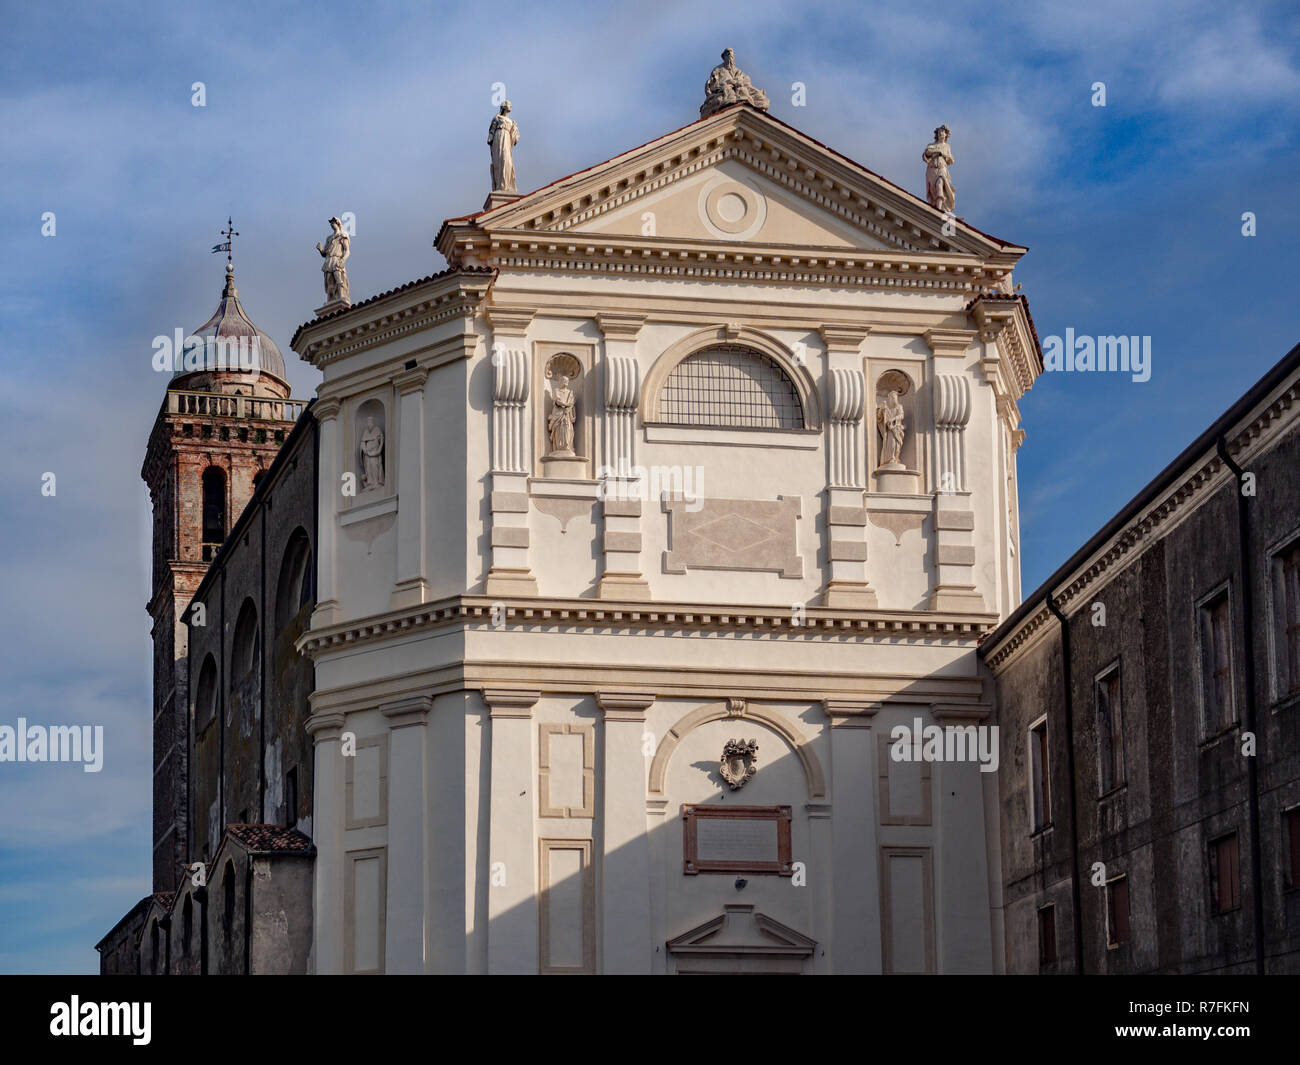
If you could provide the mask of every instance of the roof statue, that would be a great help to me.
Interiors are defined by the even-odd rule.
[[[736,65],[734,49],[728,48],[722,52],[723,62],[713,69],[706,83],[706,98],[700,109],[700,117],[704,118],[736,103],[746,103],[762,111],[768,111],[769,101],[766,93],[752,85],[748,76]]]
[[[350,306],[349,280],[347,274],[346,261],[350,253],[350,238],[343,230],[341,220],[335,216],[328,220],[332,230],[324,245],[318,242],[315,247],[323,258],[322,269],[327,302],[325,306],[331,309]]]
[[[934,142],[927,146],[923,153],[923,160],[926,164],[926,197],[930,205],[943,212],[948,213],[953,211],[955,206],[955,191],[947,168],[955,163],[948,141],[951,132],[946,125],[942,125],[934,130]]]
[[[513,160],[513,146],[519,142],[518,126],[514,120],[508,117],[511,110],[511,103],[507,100],[501,104],[499,112],[490,123],[488,142],[491,148],[491,168],[492,192],[517,193],[516,175]]]

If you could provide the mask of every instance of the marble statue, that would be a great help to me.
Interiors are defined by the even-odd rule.
[[[551,445],[552,454],[569,456],[573,454],[574,430],[576,411],[576,398],[569,386],[569,376],[561,374],[559,378],[559,386],[552,391],[553,408],[547,422],[548,433]]]
[[[501,104],[500,111],[491,121],[488,142],[491,147],[491,167],[492,191],[516,192],[517,188],[513,156],[513,146],[519,142],[519,133],[517,123],[508,116],[511,110],[511,103],[507,100]]]
[[[375,424],[374,417],[369,416],[360,440],[360,449],[362,454],[363,464],[361,483],[362,490],[366,491],[383,487],[385,482],[384,467],[384,432]]]
[[[747,103],[764,112],[769,108],[769,101],[765,92],[754,87],[747,75],[736,66],[733,49],[727,47],[722,54],[723,62],[713,69],[706,83],[706,98],[700,109],[701,119],[736,103]]]
[[[923,151],[923,160],[926,164],[926,189],[928,202],[937,209],[945,213],[953,212],[955,204],[955,193],[948,170],[948,166],[955,165],[948,141],[951,132],[945,124],[934,130],[934,141]]]
[[[905,413],[896,390],[890,390],[887,395],[885,404],[877,408],[877,425],[880,436],[880,466],[900,465],[901,461],[901,454],[905,433]]]
[[[330,217],[329,222],[332,228],[332,233],[323,246],[318,242],[315,247],[324,259],[322,266],[327,303],[339,302],[350,305],[349,284],[345,263],[350,253],[350,239],[342,229],[342,224],[337,217]]]

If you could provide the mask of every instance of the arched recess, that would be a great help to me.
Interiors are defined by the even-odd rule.
[[[312,553],[310,541],[305,530],[300,525],[291,535],[285,550],[279,572],[275,602],[274,630],[277,635],[282,632],[289,623],[312,597],[313,579]]]
[[[804,432],[821,431],[822,418],[816,384],[806,367],[800,364],[789,349],[763,332],[747,327],[716,326],[699,330],[682,338],[671,346],[657,359],[645,377],[641,399],[641,415],[643,423],[663,424],[660,402],[664,387],[672,371],[689,357],[716,345],[740,345],[773,360],[793,385],[802,408]]]
[[[195,691],[194,716],[194,726],[196,733],[201,731],[214,719],[215,715],[218,680],[216,659],[210,652],[205,658],[201,667]]]
[[[753,720],[765,724],[784,739],[803,766],[810,800],[825,799],[825,778],[820,762],[806,738],[781,716],[774,712],[761,707],[747,706],[743,714],[737,717],[729,712],[724,702],[700,708],[686,715],[670,728],[658,747],[649,771],[648,792],[651,796],[662,796],[667,766],[676,748],[684,737],[696,728],[704,724],[733,717],[737,720]]]
[[[252,673],[258,658],[258,624],[256,608],[251,597],[246,599],[241,607],[235,627],[231,655],[231,681],[236,684]]]

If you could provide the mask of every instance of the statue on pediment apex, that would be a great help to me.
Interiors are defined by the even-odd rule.
[[[726,48],[722,54],[723,62],[713,69],[706,83],[706,99],[700,109],[701,119],[737,103],[747,103],[762,111],[769,110],[769,101],[765,92],[753,86],[748,76],[736,65],[734,49]]]

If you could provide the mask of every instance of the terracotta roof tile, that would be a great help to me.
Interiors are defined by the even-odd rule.
[[[251,853],[297,853],[308,854],[316,852],[312,839],[296,829],[278,825],[256,824],[227,824],[226,833],[240,841]]]

